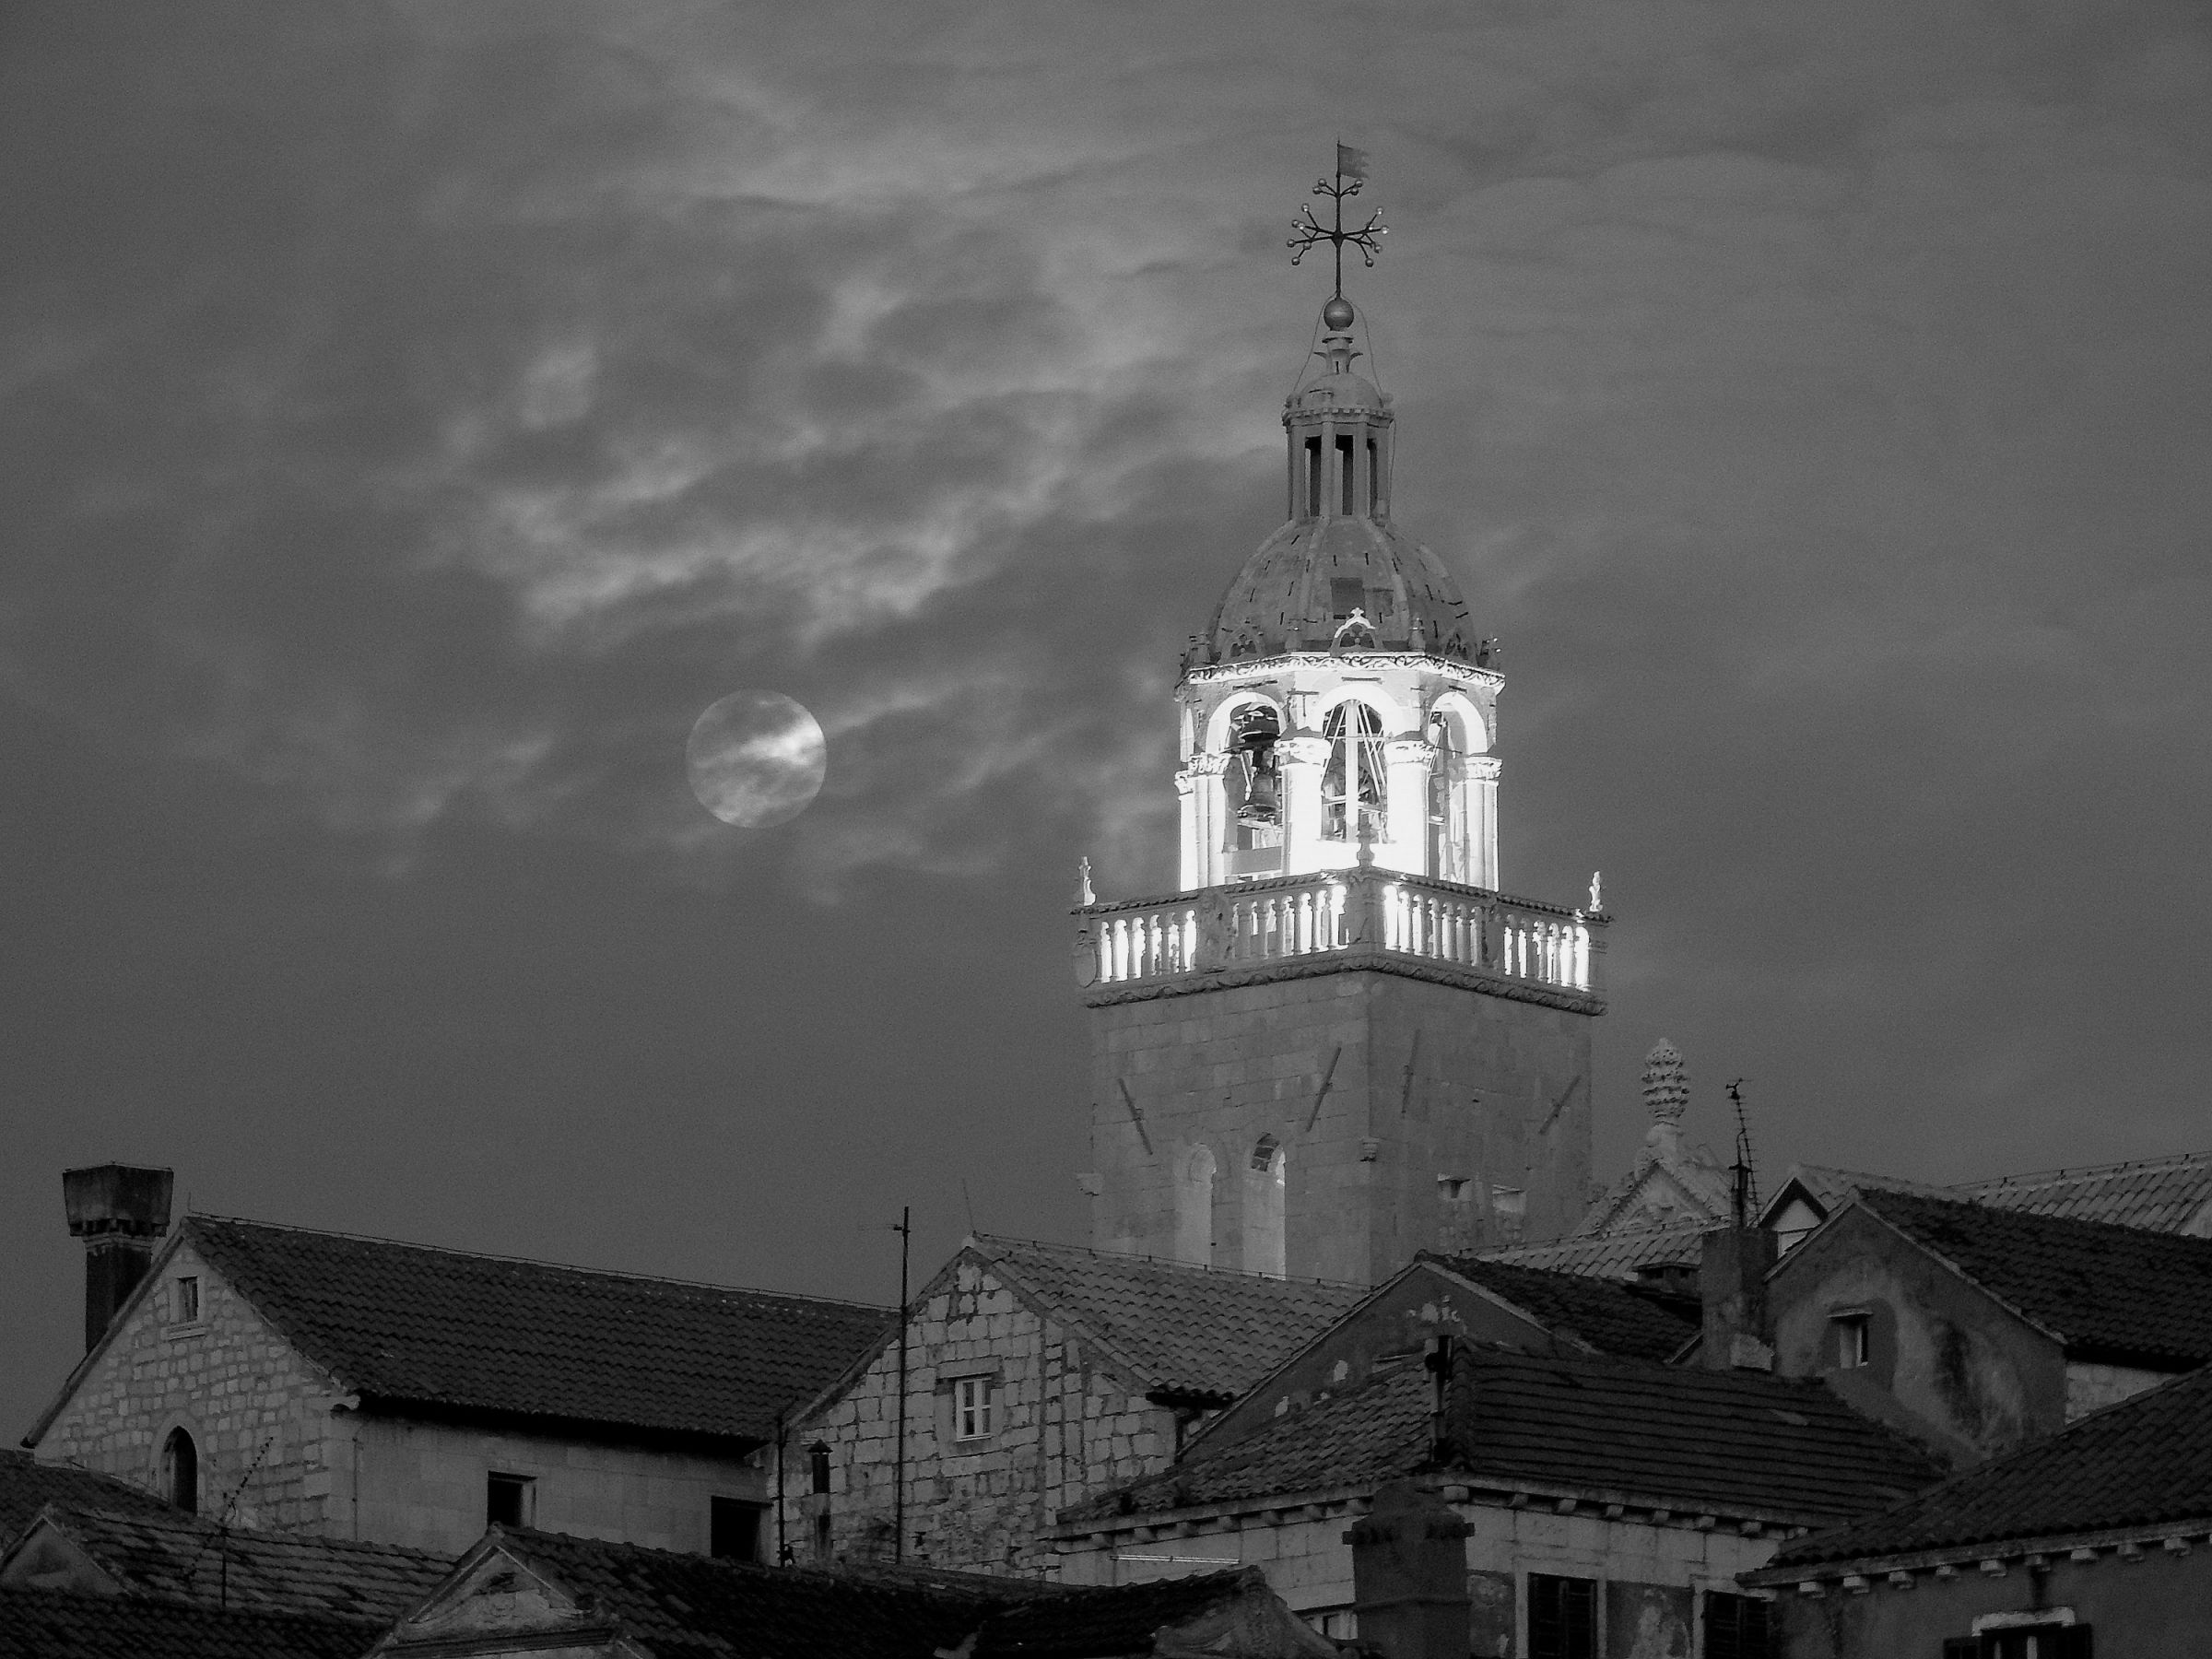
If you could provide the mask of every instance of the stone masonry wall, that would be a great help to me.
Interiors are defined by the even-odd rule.
[[[356,1418],[332,1517],[333,1529],[350,1535],[456,1554],[473,1545],[486,1531],[487,1477],[493,1471],[530,1479],[527,1521],[542,1529],[702,1554],[710,1546],[711,1499],[718,1496],[767,1505],[773,1498],[769,1477],[756,1459],[724,1458],[391,1418]],[[762,1513],[761,1553],[772,1559],[774,1516]]]
[[[1173,1258],[1180,1182],[1196,1147],[1207,1147],[1215,1163],[1211,1265],[1241,1269],[1247,1171],[1263,1135],[1286,1151],[1287,1270],[1291,1276],[1376,1283],[1424,1248],[1464,1249],[1565,1234],[1584,1207],[1590,1174],[1590,1016],[1389,973],[1359,970],[1106,1004],[1090,1010],[1094,1247]]]
[[[164,1265],[159,1280],[125,1316],[102,1355],[34,1450],[41,1461],[79,1465],[158,1490],[161,1447],[174,1428],[186,1429],[199,1452],[200,1511],[216,1516],[236,1493],[232,1524],[273,1531],[325,1531],[338,1464],[332,1408],[337,1396],[327,1375],[307,1363],[185,1243]],[[175,1280],[188,1277],[198,1280],[200,1318],[182,1325],[171,1319]]]
[[[1039,1318],[979,1262],[963,1256],[918,1300],[909,1330],[904,1559],[909,1562],[1003,1573],[1052,1574],[1058,1558],[1039,1537],[1061,1508],[1094,1492],[1164,1467],[1172,1456],[1175,1425],[1171,1412],[1150,1404],[1057,1324]],[[897,1349],[894,1344],[878,1356],[849,1389],[793,1429],[786,1453],[792,1490],[806,1485],[808,1445],[818,1441],[830,1448],[830,1492],[801,1500],[793,1542],[801,1560],[890,1560],[897,1433]],[[963,1442],[952,1433],[953,1389],[960,1377],[984,1377],[993,1382],[994,1419],[990,1436]],[[816,1516],[830,1518],[827,1558],[814,1548]]]

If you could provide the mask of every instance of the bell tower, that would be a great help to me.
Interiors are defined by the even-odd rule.
[[[1338,286],[1322,312],[1322,348],[1285,406],[1287,520],[1247,560],[1183,656],[1179,684],[1180,891],[1165,897],[1103,903],[1083,891],[1074,966],[1090,1012],[1093,1244],[1228,1268],[1374,1282],[1427,1248],[1459,1250],[1565,1234],[1583,1213],[1589,1181],[1590,1020],[1602,1012],[1603,925],[1595,881],[1583,909],[1506,897],[1499,888],[1497,735],[1503,677],[1449,569],[1397,526],[1392,510],[1394,418],[1389,396],[1358,369],[1357,313],[1341,291],[1344,246],[1374,255],[1381,216],[1347,231],[1342,204],[1360,192],[1366,159],[1340,146],[1337,175],[1314,188],[1335,206],[1333,229],[1305,211],[1294,249],[1334,244]]]

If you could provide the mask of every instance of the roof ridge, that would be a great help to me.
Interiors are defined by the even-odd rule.
[[[2049,1183],[2066,1178],[2077,1179],[2180,1165],[2194,1161],[2212,1161],[2212,1149],[2159,1155],[2146,1159],[2123,1160],[2100,1165],[2068,1166],[1977,1179],[1949,1184],[1948,1190],[1999,1187],[2017,1184]]]
[[[1861,1189],[1856,1194],[1863,1200],[1880,1200],[1872,1206],[1879,1212],[1882,1205],[1900,1200],[1910,1204],[1935,1205],[1973,1213],[1986,1225],[2056,1228],[2085,1228],[2127,1238],[2132,1241],[2158,1241],[2154,1248],[2172,1247],[2183,1251],[2212,1252],[2212,1239],[2112,1221],[1987,1204],[1971,1198],[1942,1196],[1888,1189]]]
[[[449,1566],[456,1558],[450,1554],[414,1547],[324,1534],[275,1533],[241,1526],[225,1527],[202,1516],[179,1512],[164,1514],[103,1508],[53,1500],[42,1509],[60,1517],[89,1519],[131,1527],[145,1527],[172,1531],[197,1537],[218,1532],[233,1542],[242,1541],[245,1545],[370,1552],[407,1557]]]
[[[375,1235],[321,1229],[195,1211],[183,1217],[184,1227],[195,1222],[208,1222],[420,1251],[432,1254],[535,1267],[597,1277],[753,1296],[890,1314],[897,1311],[893,1306],[752,1286],[726,1285],[621,1269],[594,1267],[532,1257],[464,1249]]]

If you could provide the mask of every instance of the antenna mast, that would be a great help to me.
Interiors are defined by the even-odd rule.
[[[1759,1204],[1751,1142],[1741,1088],[1749,1078],[1740,1077],[1731,1082],[1726,1091],[1733,1104],[1736,1122],[1735,1154],[1734,1165],[1734,1221],[1738,1229],[1748,1226]]]

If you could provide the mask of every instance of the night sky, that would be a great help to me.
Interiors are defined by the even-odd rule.
[[[1741,1074],[1767,1179],[1802,1158],[1942,1180],[2208,1147],[2212,783],[2212,27],[2199,0],[1505,0],[1483,5],[76,5],[0,8],[0,1430],[26,1427],[77,1354],[82,1268],[61,1216],[59,1171],[109,1159],[170,1164],[196,1208],[529,1256],[891,1301],[900,1204],[915,1206],[918,1276],[969,1230],[1081,1239],[1083,1023],[1067,962],[1077,859],[1110,898],[1173,885],[1171,686],[1182,644],[1280,513],[1280,414],[1329,282],[1282,245],[1336,137],[1367,149],[1391,230],[1380,267],[1347,280],[1399,415],[1398,520],[1457,571],[1480,631],[1504,641],[1502,850],[1507,890],[1575,903],[1598,867],[1616,924],[1594,1095],[1603,1173],[1638,1143],[1640,1057],[1664,1034],[1688,1056],[1697,1135],[1725,1144],[1724,1083]],[[708,704],[748,688],[796,698],[829,735],[827,786],[794,822],[746,831],[709,817],[686,784],[685,738]]]

